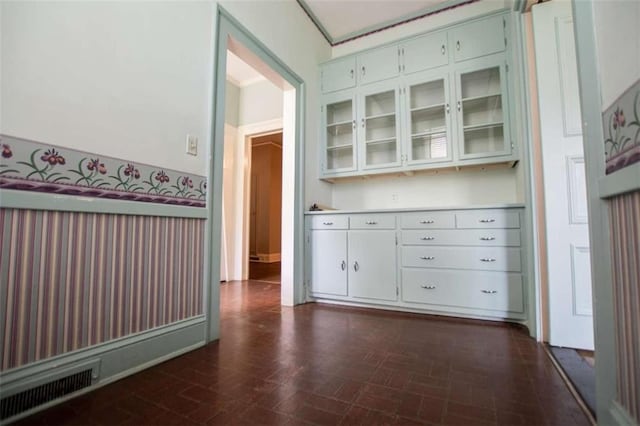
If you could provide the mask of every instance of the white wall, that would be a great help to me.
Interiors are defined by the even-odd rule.
[[[604,111],[629,87],[640,78],[640,1],[621,0],[619,1],[597,1],[593,2],[598,61],[601,80],[601,87],[602,107]]]
[[[26,138],[195,173],[206,174],[206,147],[210,138],[216,1],[169,1],[123,2],[2,1],[0,26],[2,73],[0,109],[0,132]],[[331,196],[331,185],[318,181],[317,158],[319,87],[318,63],[330,59],[331,49],[297,3],[290,1],[256,1],[223,1],[222,6],[305,81],[306,194],[307,198],[328,203]],[[193,157],[185,154],[185,136],[189,133],[200,137],[199,156]]]
[[[342,209],[424,207],[453,206],[475,204],[524,202],[524,179],[522,166],[518,164],[517,168],[505,170],[446,172],[435,175],[428,173],[405,177],[381,177],[345,182],[338,180],[333,189],[332,207]],[[403,38],[439,28],[484,14],[502,10],[506,2],[495,0],[484,0],[446,11],[333,47],[332,55],[334,58],[354,53]]]
[[[24,2],[4,1],[2,5],[2,68],[1,133],[205,175],[205,151],[209,133],[212,75],[212,42],[214,10],[211,3],[201,2]],[[185,154],[185,138],[188,133],[199,136],[201,143],[198,157]]]
[[[342,209],[396,208],[457,206],[470,204],[477,205],[496,203],[522,202],[517,196],[515,174],[515,169],[500,169],[484,171],[455,171],[412,176],[384,176],[338,183],[334,191],[333,206]]]
[[[239,107],[238,122],[240,126],[253,124],[282,118],[283,104],[283,91],[268,80],[264,80],[241,88],[239,94]]]

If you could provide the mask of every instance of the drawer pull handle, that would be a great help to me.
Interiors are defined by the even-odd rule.
[[[494,223],[495,221],[495,219],[480,219],[479,222],[482,223]]]
[[[376,221],[366,221],[365,224],[370,225],[375,225],[379,223]]]
[[[355,261],[354,264],[354,270],[356,273],[359,269],[359,265],[357,261]]]
[[[435,237],[434,237],[428,236],[430,237],[421,237],[420,239],[424,241],[430,241],[435,240]]]
[[[436,286],[434,285],[421,285],[421,288],[425,289],[430,290],[436,289]]]
[[[420,259],[425,260],[433,260],[436,258],[433,256],[421,256]]]
[[[497,260],[494,258],[481,258],[480,261],[485,262],[494,262]]]
[[[495,240],[495,237],[480,237],[480,240],[485,241],[491,241]]]
[[[485,289],[481,290],[483,292],[481,293],[490,294],[496,294],[497,292],[497,290],[483,290]]]
[[[343,260],[341,263],[341,269],[343,272],[346,268],[346,262]]]
[[[432,224],[436,222],[433,220],[422,220],[418,223],[423,224]]]
[[[333,222],[323,222],[323,225],[327,225],[328,226],[333,225]]]

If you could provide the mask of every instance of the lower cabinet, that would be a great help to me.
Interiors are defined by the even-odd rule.
[[[362,220],[363,226],[368,226],[372,229],[334,230],[327,230],[326,226],[332,226],[339,222],[334,220],[317,221],[310,226],[322,229],[311,229],[309,237],[311,254],[311,283],[310,290],[312,295],[324,297],[345,297],[374,301],[395,301],[398,297],[395,219],[391,225],[378,220]],[[360,225],[355,219],[352,227],[356,228]],[[392,227],[392,229],[379,229],[379,227]]]
[[[348,277],[349,295],[355,298],[359,298],[379,300],[397,300],[396,268],[396,232],[387,230],[382,231],[354,230],[348,232],[348,254],[350,267]]]
[[[390,213],[308,214],[307,229],[309,240],[310,294],[311,298],[367,305],[385,306],[391,309],[418,311],[456,316],[514,320],[526,320],[526,293],[525,258],[523,254],[522,207],[509,208],[420,211]]]

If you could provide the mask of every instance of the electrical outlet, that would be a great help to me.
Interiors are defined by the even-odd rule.
[[[198,140],[197,136],[191,135],[187,135],[186,140],[186,153],[195,156],[197,155],[198,144]]]
[[[397,193],[393,193],[392,196],[392,201],[397,202],[399,199],[399,195]]]

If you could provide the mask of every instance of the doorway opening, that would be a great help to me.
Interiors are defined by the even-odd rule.
[[[281,276],[281,226],[282,204],[282,131],[278,133],[252,137],[250,142],[251,154],[250,176],[249,247],[249,279],[274,284],[280,284]]]
[[[218,6],[216,43],[214,112],[211,160],[209,218],[207,225],[207,244],[210,262],[205,265],[206,287],[206,340],[211,341],[220,338],[221,288],[220,281],[247,280],[249,270],[249,213],[250,191],[245,183],[250,181],[250,176],[245,176],[249,168],[247,141],[253,137],[282,131],[282,165],[281,240],[280,255],[281,267],[280,304],[290,307],[304,300],[304,203],[303,199],[304,177],[304,85],[302,80],[266,47],[220,6]],[[273,105],[263,99],[246,103],[245,118],[255,113],[263,113],[265,109],[279,110],[277,115],[250,122],[229,126],[228,106],[233,103],[232,92],[236,89],[230,88],[226,77],[228,60],[232,53],[260,74],[262,79],[279,90],[279,101]],[[240,176],[238,180],[224,180],[225,176]]]

